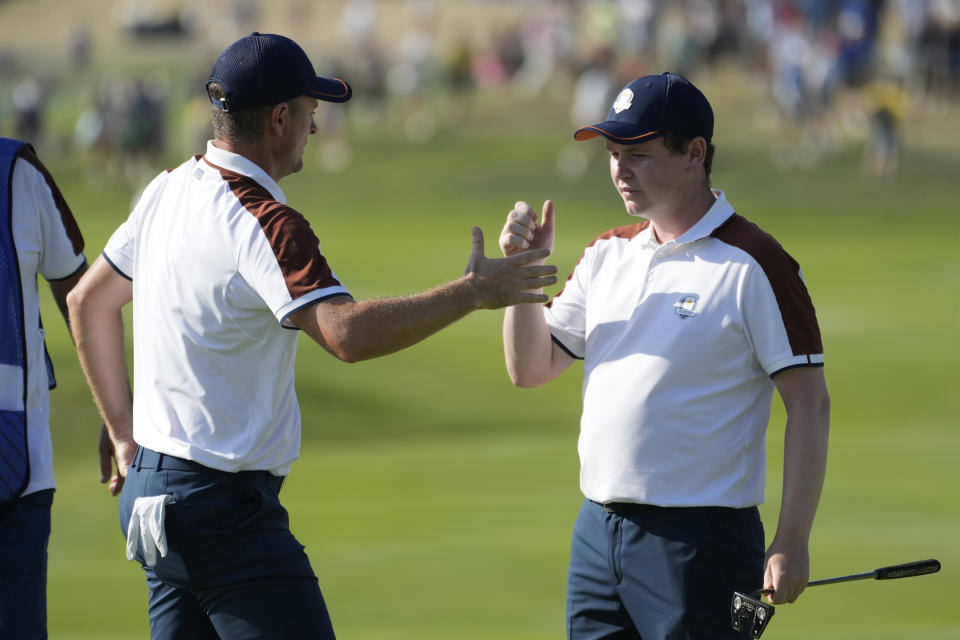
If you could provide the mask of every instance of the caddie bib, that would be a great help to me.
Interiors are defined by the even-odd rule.
[[[28,449],[26,408],[27,374],[26,341],[20,271],[13,234],[12,207],[12,179],[15,160],[27,143],[0,137],[0,505],[16,499],[28,484],[30,473]]]

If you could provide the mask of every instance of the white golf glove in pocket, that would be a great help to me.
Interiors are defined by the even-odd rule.
[[[156,565],[158,549],[161,557],[166,557],[168,550],[164,528],[165,506],[173,500],[173,496],[167,494],[163,495],[136,498],[128,526],[126,538],[126,556],[128,560],[134,560],[138,545],[142,552],[145,563],[152,567]]]

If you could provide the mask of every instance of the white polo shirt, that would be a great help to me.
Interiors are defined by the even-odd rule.
[[[12,179],[12,227],[20,271],[27,356],[27,418],[30,478],[23,495],[55,487],[51,436],[49,427],[50,415],[49,379],[45,359],[44,329],[40,328],[40,317],[37,274],[49,281],[63,279],[74,275],[86,262],[81,233],[69,208],[49,172],[31,151],[23,151],[15,162]],[[12,391],[22,397],[21,374],[17,373],[0,392],[5,393]]]
[[[583,408],[579,446],[582,492],[596,502],[632,502],[665,506],[753,506],[763,502],[765,471],[765,433],[770,415],[774,374],[795,366],[823,366],[819,326],[798,265],[773,238],[735,213],[721,191],[714,191],[717,201],[699,222],[675,241],[658,244],[647,221],[607,231],[590,244],[561,292],[546,307],[545,316],[554,340],[574,357],[584,359]]]
[[[291,313],[325,298],[349,294],[322,256],[319,243],[305,218],[287,204],[282,190],[262,169],[243,157],[215,147],[211,141],[205,153],[152,180],[126,222],[111,237],[103,253],[118,273],[133,280],[134,386],[134,439],[142,446],[224,471],[265,470],[284,476],[300,452],[300,413],[293,385],[297,335],[285,322]]]

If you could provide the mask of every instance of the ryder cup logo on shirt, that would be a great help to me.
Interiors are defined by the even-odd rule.
[[[683,319],[697,315],[695,310],[699,297],[697,294],[689,294],[681,297],[674,305],[674,312],[682,319]]]
[[[614,112],[619,114],[619,113],[630,108],[635,94],[629,88],[625,88],[617,97],[613,105]]]

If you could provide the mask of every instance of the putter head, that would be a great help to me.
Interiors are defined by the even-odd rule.
[[[750,638],[760,638],[764,630],[775,612],[774,606],[763,602],[759,599],[762,595],[751,595],[735,592],[731,602],[731,620],[734,631],[746,631]]]

